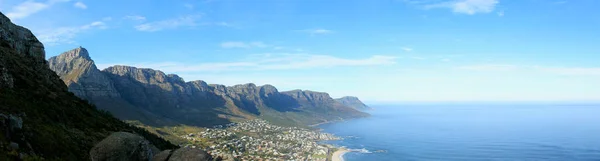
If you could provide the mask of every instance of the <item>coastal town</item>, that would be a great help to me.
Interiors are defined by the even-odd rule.
[[[283,127],[270,124],[264,120],[257,119],[238,123],[232,123],[225,125],[221,125],[196,133],[189,133],[180,137],[189,140],[191,146],[206,149],[211,155],[218,156],[228,156],[234,158],[231,160],[292,160],[303,161],[307,160],[314,161],[327,161],[337,149],[333,146],[319,143],[320,141],[333,140],[339,140],[340,138],[330,134],[319,132],[314,130],[295,127]]]

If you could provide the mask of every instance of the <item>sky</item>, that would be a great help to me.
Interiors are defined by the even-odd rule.
[[[45,44],[47,58],[80,46],[87,48],[98,67],[102,69],[114,65],[126,65],[155,69],[180,75],[187,81],[203,80],[209,83],[231,85],[249,83],[274,85],[281,91],[299,89],[327,92],[333,97],[357,96],[367,103],[469,101],[600,101],[600,1],[592,0],[208,0],[0,0],[0,11],[17,23],[30,29]]]

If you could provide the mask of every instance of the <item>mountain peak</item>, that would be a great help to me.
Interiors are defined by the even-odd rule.
[[[70,50],[65,52],[58,56],[62,56],[68,58],[73,58],[71,59],[78,58],[82,58],[86,60],[93,61],[89,55],[88,50],[84,48],[80,46],[80,47]]]
[[[352,96],[344,96],[344,97],[336,99],[335,100],[340,103],[350,107],[354,108],[358,110],[365,110],[372,109],[366,105],[361,101],[360,101],[358,97]]]

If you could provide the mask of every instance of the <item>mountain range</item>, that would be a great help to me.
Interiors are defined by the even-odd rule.
[[[306,90],[278,91],[276,87],[269,85],[258,86],[252,83],[230,86],[215,84],[208,84],[201,80],[187,82],[176,74],[167,74],[158,70],[117,65],[101,70],[97,68],[88,51],[84,47],[79,47],[48,59],[49,66],[64,82],[75,95],[94,104],[100,109],[107,110],[122,120],[136,120],[148,125],[159,126],[177,125],[182,124],[196,126],[211,126],[255,118],[261,118],[276,124],[294,126],[303,126],[331,121],[370,116],[356,109],[367,107],[355,97],[347,97],[337,100],[333,99],[326,93]],[[344,98],[354,98],[349,101]]]

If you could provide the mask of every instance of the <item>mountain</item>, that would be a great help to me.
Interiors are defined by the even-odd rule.
[[[367,110],[372,109],[366,105],[356,97],[352,96],[346,96],[341,98],[335,99],[335,100],[340,103],[347,106],[351,107],[358,110]]]
[[[107,112],[98,111],[95,107],[71,93],[54,71],[48,68],[49,64],[45,60],[45,53],[43,44],[26,28],[14,24],[4,14],[0,13],[0,160],[38,160],[42,158],[50,160],[89,160],[89,150],[97,143],[114,132],[121,131],[135,133],[144,137],[152,144],[161,149],[168,149],[176,147],[168,142],[144,130],[129,125],[113,117]],[[106,80],[95,76],[88,70],[82,70],[78,72],[69,72],[74,76],[79,76],[91,79]],[[78,81],[74,79],[75,84],[73,89],[82,88],[96,89],[105,88],[105,84],[77,84]],[[65,68],[92,69],[90,64],[80,63],[74,63]],[[106,91],[97,93],[112,97],[114,93]],[[77,95],[86,95],[87,93],[81,91]]]
[[[276,87],[269,85],[258,86],[251,83],[232,86],[227,86],[216,84],[209,84],[200,80],[187,82],[176,74],[166,74],[158,70],[117,65],[102,70],[98,70],[86,49],[79,47],[49,59],[49,66],[62,78],[64,82],[75,95],[89,101],[102,109],[112,112],[116,116],[124,120],[138,120],[146,125],[163,126],[183,124],[195,126],[211,126],[255,118],[262,118],[281,125],[309,125],[328,121],[368,116],[369,115],[337,102],[326,93],[299,90],[283,92],[279,92]]]

